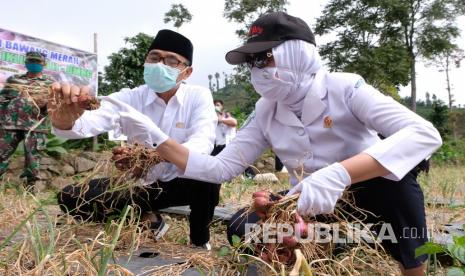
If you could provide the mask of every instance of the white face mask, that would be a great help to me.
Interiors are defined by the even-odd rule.
[[[269,67],[261,68],[253,67],[251,71],[251,82],[258,94],[267,99],[279,102],[285,100],[291,93],[297,85],[293,81],[295,78],[294,73],[291,71],[286,69],[275,67]]]
[[[254,67],[251,71],[251,77],[252,83],[257,92],[264,98],[276,101],[285,106],[297,115],[301,114],[305,97],[310,91],[315,75],[322,67],[320,58],[315,46],[313,44],[300,40],[289,40],[272,49],[274,60],[277,68],[271,68],[271,67],[260,69]]]

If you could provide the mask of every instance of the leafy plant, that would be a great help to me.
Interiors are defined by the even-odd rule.
[[[113,256],[116,245],[120,237],[123,226],[124,226],[129,213],[133,210],[131,206],[127,206],[123,209],[119,223],[117,225],[116,229],[109,233],[107,233],[109,238],[111,237],[110,243],[104,245],[100,251],[100,263],[98,269],[98,275],[101,276],[106,275],[108,267],[108,263]]]
[[[56,136],[52,134],[50,134],[47,136],[45,152],[49,155],[54,156],[61,154],[67,154],[68,152],[66,148],[65,149],[65,145],[68,140],[68,139],[63,138]]]
[[[436,255],[442,253],[449,255],[453,260],[453,266],[447,269],[447,276],[465,276],[465,235],[462,236],[453,236],[453,244],[443,245],[432,242],[428,242],[423,245],[419,247],[415,250],[415,256],[417,257],[425,254],[429,254],[429,257],[433,256],[434,264],[434,272],[436,275],[437,264]],[[465,224],[461,227],[465,230]]]
[[[55,252],[56,240],[55,226],[50,217],[45,209],[41,208],[40,209],[44,214],[47,221],[47,229],[45,230],[41,227],[35,215],[32,216],[31,221],[27,221],[25,225],[28,233],[29,239],[30,244],[33,250],[35,261],[36,266],[42,266],[45,261]],[[47,234],[47,238],[44,238],[44,230]]]
[[[456,141],[452,141],[448,140],[444,141],[442,146],[435,152],[432,158],[435,163],[442,164],[455,164],[459,165],[465,163],[465,138]]]
[[[238,275],[243,275],[248,267],[248,263],[250,259],[254,259],[258,258],[257,257],[242,253],[245,251],[249,251],[252,250],[251,246],[243,243],[240,237],[234,234],[231,239],[232,239],[232,244],[230,247],[226,246],[222,246],[217,253],[219,257],[228,258],[231,263],[238,272]],[[261,259],[257,259],[259,261]]]
[[[447,124],[449,114],[449,110],[442,100],[437,99],[433,93],[433,98],[434,100],[432,104],[432,107],[433,111],[430,115],[429,119],[438,130],[440,133],[442,137],[443,137],[447,136],[450,132],[450,130]]]
[[[68,150],[74,149],[85,150],[90,150],[92,149],[93,139],[92,137],[88,138],[80,139],[67,140],[67,141],[63,146]],[[108,139],[108,135],[109,134],[105,133],[104,134],[98,135],[97,151],[103,151],[108,150],[118,145],[117,143]]]
[[[34,216],[39,210],[41,210],[42,206],[39,206],[39,207],[35,209],[23,220],[22,220],[20,224],[16,226],[12,232],[6,237],[0,245],[0,251],[2,251],[9,243],[15,236]]]

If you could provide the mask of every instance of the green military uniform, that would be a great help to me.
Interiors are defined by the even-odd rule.
[[[24,140],[25,162],[24,171],[20,177],[26,177],[28,184],[33,184],[34,181],[39,179],[38,172],[40,161],[40,156],[39,151],[45,147],[45,143],[47,131],[45,124],[46,110],[46,100],[49,92],[49,88],[53,81],[50,77],[43,75],[40,77],[30,77],[26,74],[22,75],[14,75],[8,78],[3,89],[0,92],[0,177],[7,170],[9,162],[9,158],[14,152],[21,141]],[[26,62],[34,62],[34,59],[40,62],[45,58],[38,53],[26,53]]]

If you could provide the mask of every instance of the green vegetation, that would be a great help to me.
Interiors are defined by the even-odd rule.
[[[436,151],[432,157],[432,159],[435,163],[444,164],[452,164],[461,165],[465,164],[465,109],[456,107],[449,109],[442,100],[438,100],[434,93],[430,101],[428,92],[426,96],[426,101],[417,101],[417,112],[419,115],[433,123],[440,133],[443,140],[443,144],[441,148]],[[411,97],[406,97],[401,101],[404,105],[409,106],[411,105]]]
[[[133,88],[138,86],[144,84],[143,75],[143,66],[148,49],[153,39],[150,35],[140,33],[133,37],[127,37],[123,39],[128,46],[120,49],[117,53],[113,53],[108,58],[110,64],[104,67],[104,74],[99,74],[99,95],[107,95],[120,90],[123,88]]]
[[[433,263],[432,267],[433,268],[429,267],[429,271],[436,275],[438,268],[437,254],[444,253],[450,256],[453,260],[453,265],[447,269],[447,276],[465,276],[465,235],[460,236],[453,236],[453,244],[443,245],[433,242],[429,242],[422,246],[416,249],[415,254],[417,256],[428,254],[430,258],[430,262],[428,262],[429,266],[432,260]],[[462,227],[465,232],[465,223]]]
[[[336,35],[337,39],[322,46],[321,55],[329,60],[329,67],[336,71],[346,71],[359,73],[370,83],[385,93],[390,94],[401,85],[411,84],[411,107],[415,112],[417,95],[416,86],[416,62],[421,58],[425,60],[434,60],[441,59],[445,55],[450,57],[459,50],[454,41],[460,34],[456,19],[460,16],[465,14],[465,2],[461,0],[417,0],[403,1],[383,0],[373,1],[355,0],[332,0],[325,5],[322,15],[316,21],[315,33],[321,35],[331,33]]]
[[[174,27],[179,28],[185,23],[189,23],[192,19],[192,15],[188,10],[183,4],[173,4],[172,3],[171,8],[168,12],[165,13],[164,23],[174,22],[173,23]]]
[[[67,141],[67,139],[56,136],[52,134],[49,134],[47,138],[45,151],[48,155],[53,156],[61,154],[65,154],[68,152],[66,148],[65,144]]]
[[[252,85],[237,84],[231,83],[215,92],[213,94],[214,99],[220,99],[224,102],[225,110],[231,112],[233,116],[238,120],[239,128],[250,113],[254,110],[256,101],[258,100],[259,96],[253,89]]]

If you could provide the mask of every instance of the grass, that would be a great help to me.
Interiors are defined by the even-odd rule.
[[[248,178],[241,177],[237,177],[230,182],[222,184],[220,195],[220,205],[237,204],[241,205],[245,205],[250,204],[253,193],[258,190],[262,190],[283,191],[289,189],[289,185],[287,181],[285,181],[278,183],[255,183],[252,179]]]
[[[443,166],[441,167],[437,167],[432,169],[431,173],[427,174],[420,174],[418,180],[422,188],[425,195],[425,199],[428,201],[434,201],[439,199],[452,204],[456,201],[459,201],[465,199],[465,168],[458,166]]]
[[[68,274],[107,275],[107,272],[125,272],[124,268],[110,262],[117,250],[121,252],[131,252],[137,247],[139,236],[134,234],[140,233],[138,225],[135,221],[135,216],[132,208],[127,208],[120,217],[110,223],[106,230],[102,232],[102,226],[90,223],[79,224],[69,217],[61,217],[55,201],[49,199],[50,193],[42,194],[43,199],[38,199],[25,191],[19,192],[15,189],[4,188],[0,193],[0,199],[3,207],[0,212],[0,275],[16,275],[20,274],[41,275],[64,275]]]
[[[0,275],[132,275],[120,264],[115,264],[114,260],[120,255],[130,254],[142,246],[156,250],[163,257],[171,258],[178,256],[188,261],[179,265],[154,268],[147,268],[151,275],[175,275],[193,266],[206,275],[214,265],[221,275],[232,274],[245,269],[247,263],[258,262],[251,257],[241,256],[227,242],[225,233],[226,227],[223,222],[216,221],[212,223],[211,232],[212,253],[197,250],[188,246],[189,228],[187,218],[180,216],[164,216],[171,227],[164,241],[156,243],[150,238],[150,233],[139,228],[138,217],[131,208],[127,208],[119,217],[105,225],[88,222],[79,223],[67,216],[63,216],[56,204],[55,193],[50,190],[39,193],[37,197],[25,192],[15,180],[4,178],[0,184]],[[435,231],[441,231],[441,227],[444,223],[465,221],[465,207],[456,203],[465,198],[465,167],[432,167],[429,175],[420,175],[419,181],[425,194],[426,202],[436,202],[441,199],[442,204],[427,204],[427,218],[429,227]],[[336,274],[359,274],[364,275],[397,273],[393,259],[387,259],[384,263],[366,265],[370,260],[370,253],[355,250],[346,252],[337,263],[332,259],[324,260],[309,260],[309,264],[318,261]],[[252,193],[261,189],[279,191],[288,189],[288,183],[269,183],[259,184],[247,179],[236,178],[230,183],[222,184],[220,199],[220,205],[238,204],[244,206],[250,203]],[[264,276],[272,272],[266,265],[258,264]],[[352,264],[351,271],[342,269]],[[277,273],[282,273],[282,268],[275,268]],[[290,273],[290,268],[286,268],[286,273]],[[87,178],[82,175],[81,180]]]

